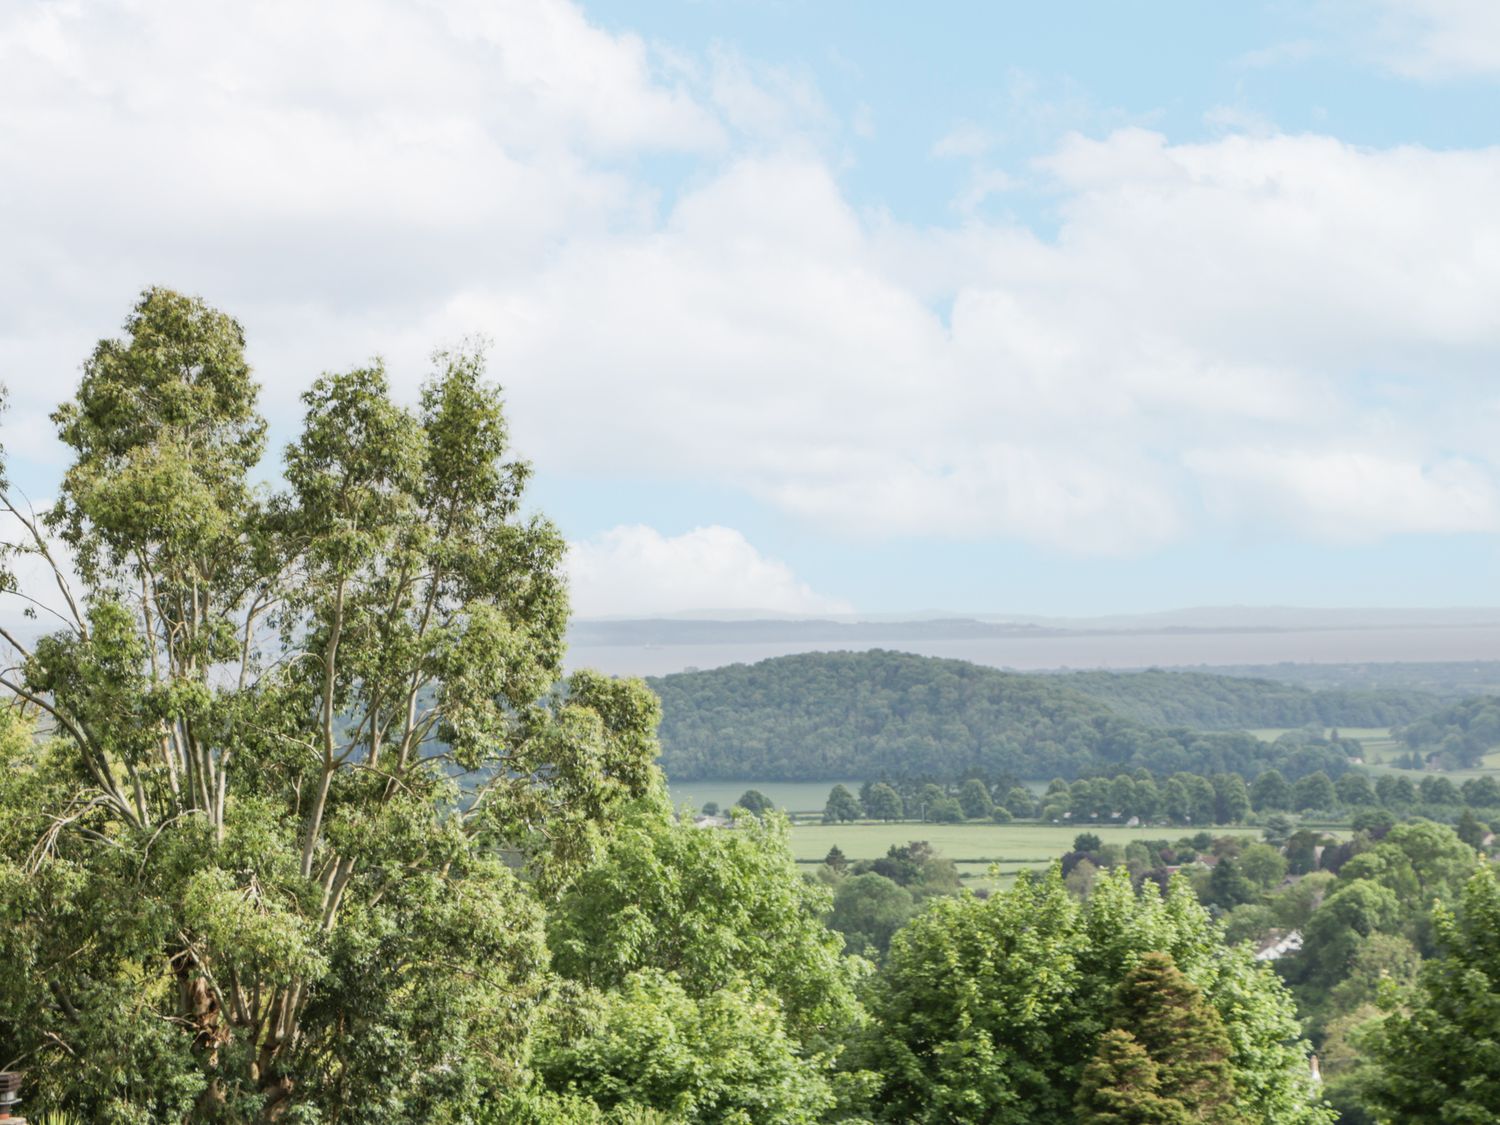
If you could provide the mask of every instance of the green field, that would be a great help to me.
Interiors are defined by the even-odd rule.
[[[1178,839],[1197,830],[1170,826],[1139,827],[976,823],[945,825],[911,822],[890,823],[860,823],[839,825],[795,824],[791,832],[792,849],[799,864],[820,863],[835,844],[850,860],[873,859],[885,855],[889,848],[921,839],[931,844],[945,857],[953,860],[966,885],[977,889],[1008,885],[1021,870],[1043,868],[1071,849],[1074,838],[1082,831],[1095,832],[1104,844],[1124,844],[1137,839]],[[1260,829],[1243,825],[1209,829],[1216,835],[1232,835],[1259,838]]]
[[[750,779],[746,780],[682,782],[670,782],[669,789],[674,808],[686,804],[697,810],[710,800],[727,809],[748,789],[756,789],[765,795],[775,807],[790,814],[807,813],[821,814],[831,789],[839,781],[780,782]],[[852,793],[858,794],[862,781],[842,781]]]
[[[1176,839],[1199,830],[1166,826],[1135,827],[973,823],[946,825],[910,822],[888,824],[866,822],[842,825],[798,824],[791,829],[792,852],[800,862],[820,862],[835,844],[850,859],[872,859],[884,855],[892,845],[902,845],[914,840],[925,840],[950,859],[963,863],[1033,866],[1047,863],[1071,849],[1074,838],[1082,831],[1095,832],[1105,844],[1124,844],[1137,839]],[[1216,835],[1260,836],[1260,830],[1246,825],[1209,829]]]

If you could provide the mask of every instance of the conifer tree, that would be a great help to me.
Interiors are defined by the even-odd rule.
[[[1181,1102],[1194,1121],[1226,1123],[1235,1121],[1233,1076],[1229,1059],[1231,1046],[1219,1013],[1206,1001],[1201,991],[1178,969],[1170,954],[1154,952],[1145,954],[1122,981],[1117,994],[1116,1026],[1128,1028],[1157,1067],[1161,1095]]]
[[[1178,1100],[1162,1096],[1159,1068],[1147,1052],[1127,1030],[1115,1029],[1102,1035],[1096,1055],[1083,1071],[1076,1105],[1079,1125],[1189,1125],[1194,1119]]]

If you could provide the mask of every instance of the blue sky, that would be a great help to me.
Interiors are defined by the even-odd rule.
[[[1485,0],[1341,0],[1296,4],[906,4],[819,0],[333,2],[323,6],[0,2],[0,243],[0,371],[13,401],[3,431],[13,479],[45,498],[63,467],[45,419],[95,338],[114,331],[139,288],[156,282],[198,292],[244,321],[276,434],[295,432],[297,394],[317,372],[383,355],[401,392],[413,394],[431,348],[478,334],[510,399],[518,447],[537,464],[535,499],[569,534],[578,610],[601,615],[713,609],[893,612],[926,609],[1084,615],[1207,604],[1494,605],[1500,520],[1500,148],[1500,7]]]

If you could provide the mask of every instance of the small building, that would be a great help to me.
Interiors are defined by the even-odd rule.
[[[1286,955],[1300,951],[1303,944],[1303,936],[1300,930],[1294,930],[1284,934],[1274,934],[1259,945],[1253,957],[1257,961],[1275,961]]]

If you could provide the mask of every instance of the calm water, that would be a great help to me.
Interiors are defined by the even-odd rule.
[[[957,640],[862,642],[848,646],[832,642],[804,642],[645,646],[579,645],[570,649],[567,663],[570,668],[589,667],[617,675],[662,675],[694,668],[705,669],[738,662],[750,663],[795,652],[886,648],[1022,670],[1251,664],[1458,661],[1500,660],[1500,624],[1463,626],[1378,627],[1354,629],[1069,634]]]

